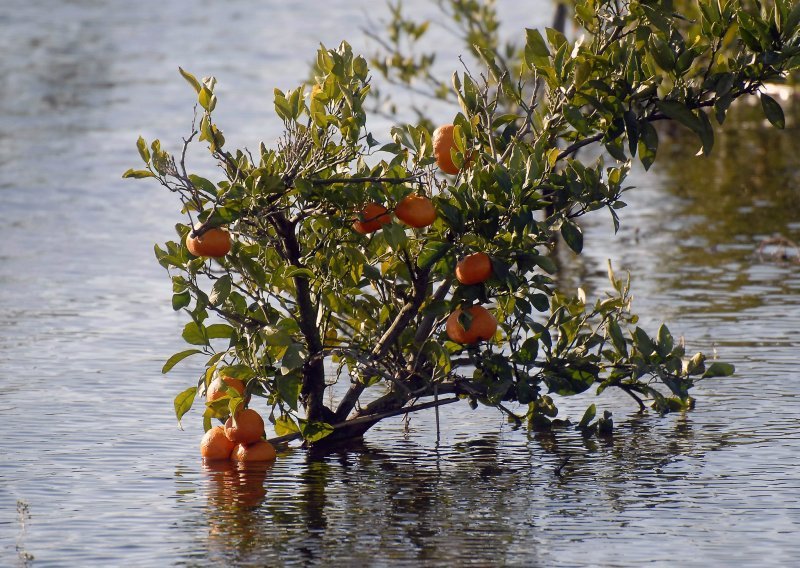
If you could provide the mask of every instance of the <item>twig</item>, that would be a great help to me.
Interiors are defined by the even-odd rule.
[[[396,416],[438,407],[460,401],[461,399],[457,397],[443,399],[432,401],[373,415],[364,416],[332,425],[333,431],[352,426],[373,423],[388,418]],[[301,433],[295,433],[268,439],[267,441],[274,445],[285,443],[301,438]]]
[[[570,460],[570,456],[566,456],[560,464],[560,465],[556,467],[554,471],[555,475],[561,477],[563,476],[562,472],[563,468],[567,465]]]

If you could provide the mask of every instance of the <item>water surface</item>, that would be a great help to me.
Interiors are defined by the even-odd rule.
[[[233,565],[461,565],[626,566],[642,564],[787,566],[799,559],[800,499],[797,354],[800,317],[800,264],[757,256],[758,244],[777,233],[800,241],[800,160],[795,155],[796,116],[785,133],[767,129],[745,112],[718,141],[714,159],[693,158],[696,142],[684,137],[661,141],[664,159],[650,175],[637,174],[618,236],[603,215],[587,220],[587,255],[567,262],[562,285],[600,294],[606,289],[605,260],[633,274],[635,306],[651,329],[663,319],[688,345],[737,364],[737,376],[703,382],[696,388],[697,410],[663,417],[634,414],[635,406],[619,396],[603,395],[597,405],[613,412],[617,428],[612,439],[584,439],[572,430],[540,435],[513,429],[495,411],[450,404],[441,410],[445,429],[437,446],[432,413],[388,420],[369,432],[362,447],[321,457],[290,449],[271,468],[259,470],[205,469],[197,456],[201,420],[194,412],[176,429],[171,398],[194,381],[199,369],[186,362],[165,378],[159,372],[165,358],[179,349],[182,320],[169,306],[170,282],[152,256],[152,243],[171,238],[178,205],[154,184],[119,180],[121,172],[137,163],[134,139],[160,137],[172,151],[189,129],[193,94],[176,73],[177,66],[220,78],[218,118],[231,144],[251,145],[278,137],[278,121],[270,112],[272,87],[289,88],[303,78],[319,41],[332,46],[345,36],[359,49],[366,45],[358,28],[379,17],[369,1],[312,3],[71,0],[44,7],[19,0],[5,0],[0,25],[0,256],[0,565],[74,566]],[[525,25],[539,26],[548,22],[550,5],[535,2]],[[564,401],[562,415],[577,419],[587,400]],[[501,12],[512,25],[520,23],[515,3],[500,1]],[[404,2],[419,14],[434,13],[429,2]],[[200,153],[195,161],[197,171],[215,175]],[[454,111],[433,106],[434,119],[448,120]],[[446,47],[439,58],[445,68],[457,65]],[[388,122],[374,122],[375,135],[386,137]]]

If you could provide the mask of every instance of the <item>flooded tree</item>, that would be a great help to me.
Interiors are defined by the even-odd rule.
[[[766,118],[780,128],[785,124],[781,106],[762,90],[765,83],[780,81],[800,63],[800,7],[781,0],[758,9],[737,0],[688,2],[689,16],[667,2],[575,1],[575,22],[583,31],[575,41],[556,29],[526,29],[518,50],[492,42],[492,12],[479,3],[451,3],[455,20],[464,24],[482,68],[454,72],[447,94],[460,105],[450,125],[404,124],[381,136],[366,129],[371,78],[367,59],[354,53],[347,43],[317,51],[315,84],[275,94],[275,111],[286,129],[276,146],[230,150],[214,117],[216,80],[180,71],[196,93],[200,111],[179,155],[168,154],[158,141],[137,141],[144,168],[126,171],[125,177],[153,178],[176,195],[182,207],[176,239],[154,249],[173,281],[172,307],[188,316],[182,336],[191,347],[170,357],[163,372],[193,354],[207,357],[200,378],[174,400],[179,421],[214,380],[223,394],[206,401],[203,418],[209,432],[214,418],[228,419],[224,432],[235,430],[244,406],[262,409],[280,439],[302,438],[311,445],[360,436],[382,418],[461,401],[495,407],[519,423],[547,429],[558,411],[550,394],[565,396],[614,388],[630,396],[641,410],[651,405],[660,412],[691,406],[690,388],[700,379],[733,373],[733,366],[687,353],[665,326],[646,332],[630,309],[630,283],[609,270],[613,293],[593,300],[581,290],[559,290],[551,276],[557,269],[550,252],[557,237],[579,255],[584,245],[578,219],[591,212],[606,212],[618,229],[628,173],[635,159],[648,169],[659,154],[658,122],[672,121],[692,131],[703,154],[714,147],[713,121],[722,124],[734,100],[757,96]],[[195,142],[205,145],[223,173],[218,182],[190,173],[186,149]],[[612,421],[591,405],[576,426],[587,433],[608,430]],[[426,61],[411,60],[405,79],[426,71]],[[386,76],[404,72],[401,58],[379,69]],[[579,151],[590,146],[602,149],[600,159]],[[472,5],[472,21],[456,10]],[[406,27],[404,32],[423,35],[427,29]]]

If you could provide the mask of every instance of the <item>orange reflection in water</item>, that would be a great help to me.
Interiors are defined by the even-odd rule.
[[[203,468],[209,480],[208,489],[208,503],[210,507],[219,510],[224,510],[257,507],[262,503],[266,494],[265,481],[268,473],[273,466],[273,462],[241,464],[233,461],[221,460],[217,461],[204,461]]]
[[[210,556],[220,555],[224,558],[234,555],[245,554],[252,550],[259,540],[260,526],[259,511],[267,493],[265,485],[267,475],[273,466],[272,462],[252,464],[242,464],[223,460],[203,463],[203,470],[207,478],[207,509],[206,520],[208,527],[207,547]]]

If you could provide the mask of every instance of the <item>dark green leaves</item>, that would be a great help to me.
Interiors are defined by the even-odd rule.
[[[191,293],[187,290],[180,293],[174,294],[172,298],[172,306],[173,310],[177,311],[189,305],[191,301]]]
[[[568,396],[581,393],[589,389],[595,380],[595,375],[588,371],[576,369],[565,369],[559,372],[546,375],[544,379],[551,391],[562,396]]]
[[[302,436],[307,442],[315,442],[329,435],[334,431],[333,427],[329,424],[321,422],[314,422],[301,419],[299,421],[299,429]]]
[[[211,293],[209,296],[209,301],[212,306],[218,306],[224,303],[231,291],[231,278],[227,275],[223,275],[215,282],[212,288]]]
[[[772,124],[778,128],[783,129],[785,126],[785,119],[783,111],[780,105],[771,97],[761,92],[760,99],[763,111],[766,117],[770,122]]]
[[[302,384],[302,376],[298,373],[292,373],[287,375],[283,375],[276,377],[276,385],[279,397],[294,410],[298,410],[298,400]]]
[[[703,153],[706,155],[710,154],[714,141],[714,133],[710,121],[705,113],[701,110],[692,111],[687,105],[682,102],[671,100],[657,102],[658,109],[665,115],[689,128],[697,134],[701,141]]]
[[[680,123],[694,131],[699,130],[698,120],[694,113],[682,102],[671,100],[665,101],[657,101],[657,108],[666,116]]]
[[[658,135],[656,130],[650,122],[645,121],[640,124],[640,135],[638,145],[639,158],[645,170],[649,169],[655,161],[659,143]]]
[[[569,220],[565,220],[561,226],[561,234],[567,244],[575,253],[580,254],[583,247],[583,235],[579,226],[575,223]]]

